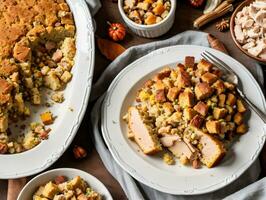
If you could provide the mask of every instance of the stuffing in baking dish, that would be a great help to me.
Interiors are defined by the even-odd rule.
[[[75,45],[75,27],[71,11],[64,0],[3,0],[0,5],[0,154],[11,153],[18,153],[32,148],[48,137],[49,129],[45,128],[46,122],[51,124],[53,120],[52,114],[47,112],[40,117],[46,121],[37,125],[34,123],[28,133],[20,133],[18,138],[14,138],[9,129],[10,124],[26,118],[31,115],[31,110],[29,104],[37,106],[44,104],[41,97],[41,90],[45,87],[55,91],[52,96],[53,102],[63,102],[63,95],[57,90],[63,90],[72,77],[71,69],[74,64],[74,58],[76,50]],[[21,128],[23,132],[26,127]]]
[[[173,157],[177,157],[182,164],[191,164],[194,168],[198,168],[203,164],[210,168],[216,165],[224,156],[229,145],[235,137],[246,133],[248,129],[244,121],[245,105],[236,93],[235,85],[222,79],[222,72],[210,63],[203,59],[196,63],[194,57],[186,56],[184,64],[179,63],[176,68],[171,68],[167,67],[158,73],[151,79],[146,81],[143,87],[138,91],[136,99],[136,105],[129,107],[128,111],[124,118],[128,126],[128,138],[135,142],[139,146],[143,153],[148,155],[155,154],[159,152],[166,151],[162,159],[168,164],[174,164]]]

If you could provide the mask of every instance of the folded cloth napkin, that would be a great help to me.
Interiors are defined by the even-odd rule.
[[[93,87],[92,91],[91,100],[95,100],[100,97],[95,104],[91,114],[91,119],[93,126],[93,134],[95,142],[95,146],[105,166],[111,174],[115,177],[122,187],[128,198],[128,199],[133,200],[149,199],[154,200],[172,200],[187,199],[187,198],[195,200],[202,199],[221,199],[235,192],[240,191],[234,195],[238,197],[237,199],[244,199],[249,196],[245,191],[251,191],[255,193],[254,187],[238,191],[241,189],[257,180],[260,172],[260,166],[258,160],[238,179],[229,185],[222,189],[208,194],[193,196],[177,196],[164,193],[151,188],[137,181],[121,168],[114,160],[104,142],[102,137],[100,125],[100,118],[101,104],[104,97],[104,94],[111,82],[118,73],[130,63],[156,49],[168,46],[186,44],[190,44],[204,46],[209,46],[207,39],[207,34],[205,33],[193,31],[186,31],[166,40],[135,46],[128,49],[110,64]],[[254,76],[258,80],[263,80],[262,69],[257,64]],[[229,196],[228,199],[236,199],[234,196]],[[259,193],[263,195],[263,192]]]

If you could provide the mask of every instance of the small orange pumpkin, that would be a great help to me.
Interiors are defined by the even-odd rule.
[[[112,23],[108,22],[109,26],[108,33],[110,38],[115,41],[120,41],[124,39],[126,35],[126,29],[124,25],[120,23]]]

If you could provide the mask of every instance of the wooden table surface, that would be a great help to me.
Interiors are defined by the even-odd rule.
[[[88,107],[85,117],[74,140],[68,150],[64,154],[50,169],[62,167],[68,167],[81,169],[90,173],[102,181],[112,194],[113,198],[121,200],[126,198],[125,194],[118,183],[104,167],[100,158],[93,146],[93,142],[92,133],[90,125],[89,114],[93,104],[91,103]],[[178,1],[177,6],[175,24],[169,32],[163,36],[155,39],[149,39],[141,38],[133,34],[128,29],[128,34],[125,40],[121,44],[126,47],[158,40],[162,40],[187,30],[193,30],[193,20],[197,17],[201,15],[201,10],[194,9],[184,1]],[[202,31],[210,33],[220,39],[225,45],[229,51],[230,55],[242,63],[253,73],[256,73],[254,68],[255,62],[237,49],[232,40],[229,32],[221,33],[215,29],[215,23],[203,27]],[[112,2],[112,0],[102,0],[103,5],[101,9],[95,17],[97,24],[97,29],[96,34],[101,37],[106,38],[107,21],[114,22],[123,22],[118,12],[117,4]],[[96,56],[94,79],[95,82],[110,62],[101,55],[96,47]],[[88,156],[84,160],[78,161],[73,158],[72,150],[74,145],[77,144],[83,146],[88,150]],[[0,180],[0,200],[6,200],[7,184],[7,180]],[[262,176],[266,175],[262,172]]]

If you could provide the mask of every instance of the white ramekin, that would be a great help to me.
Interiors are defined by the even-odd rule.
[[[134,22],[128,18],[123,9],[123,1],[125,0],[118,0],[118,5],[119,11],[123,19],[129,28],[136,34],[142,37],[150,38],[154,38],[162,35],[169,31],[173,24],[175,19],[176,1],[177,0],[171,0],[171,8],[169,13],[167,17],[160,22],[152,25],[141,25]]]

